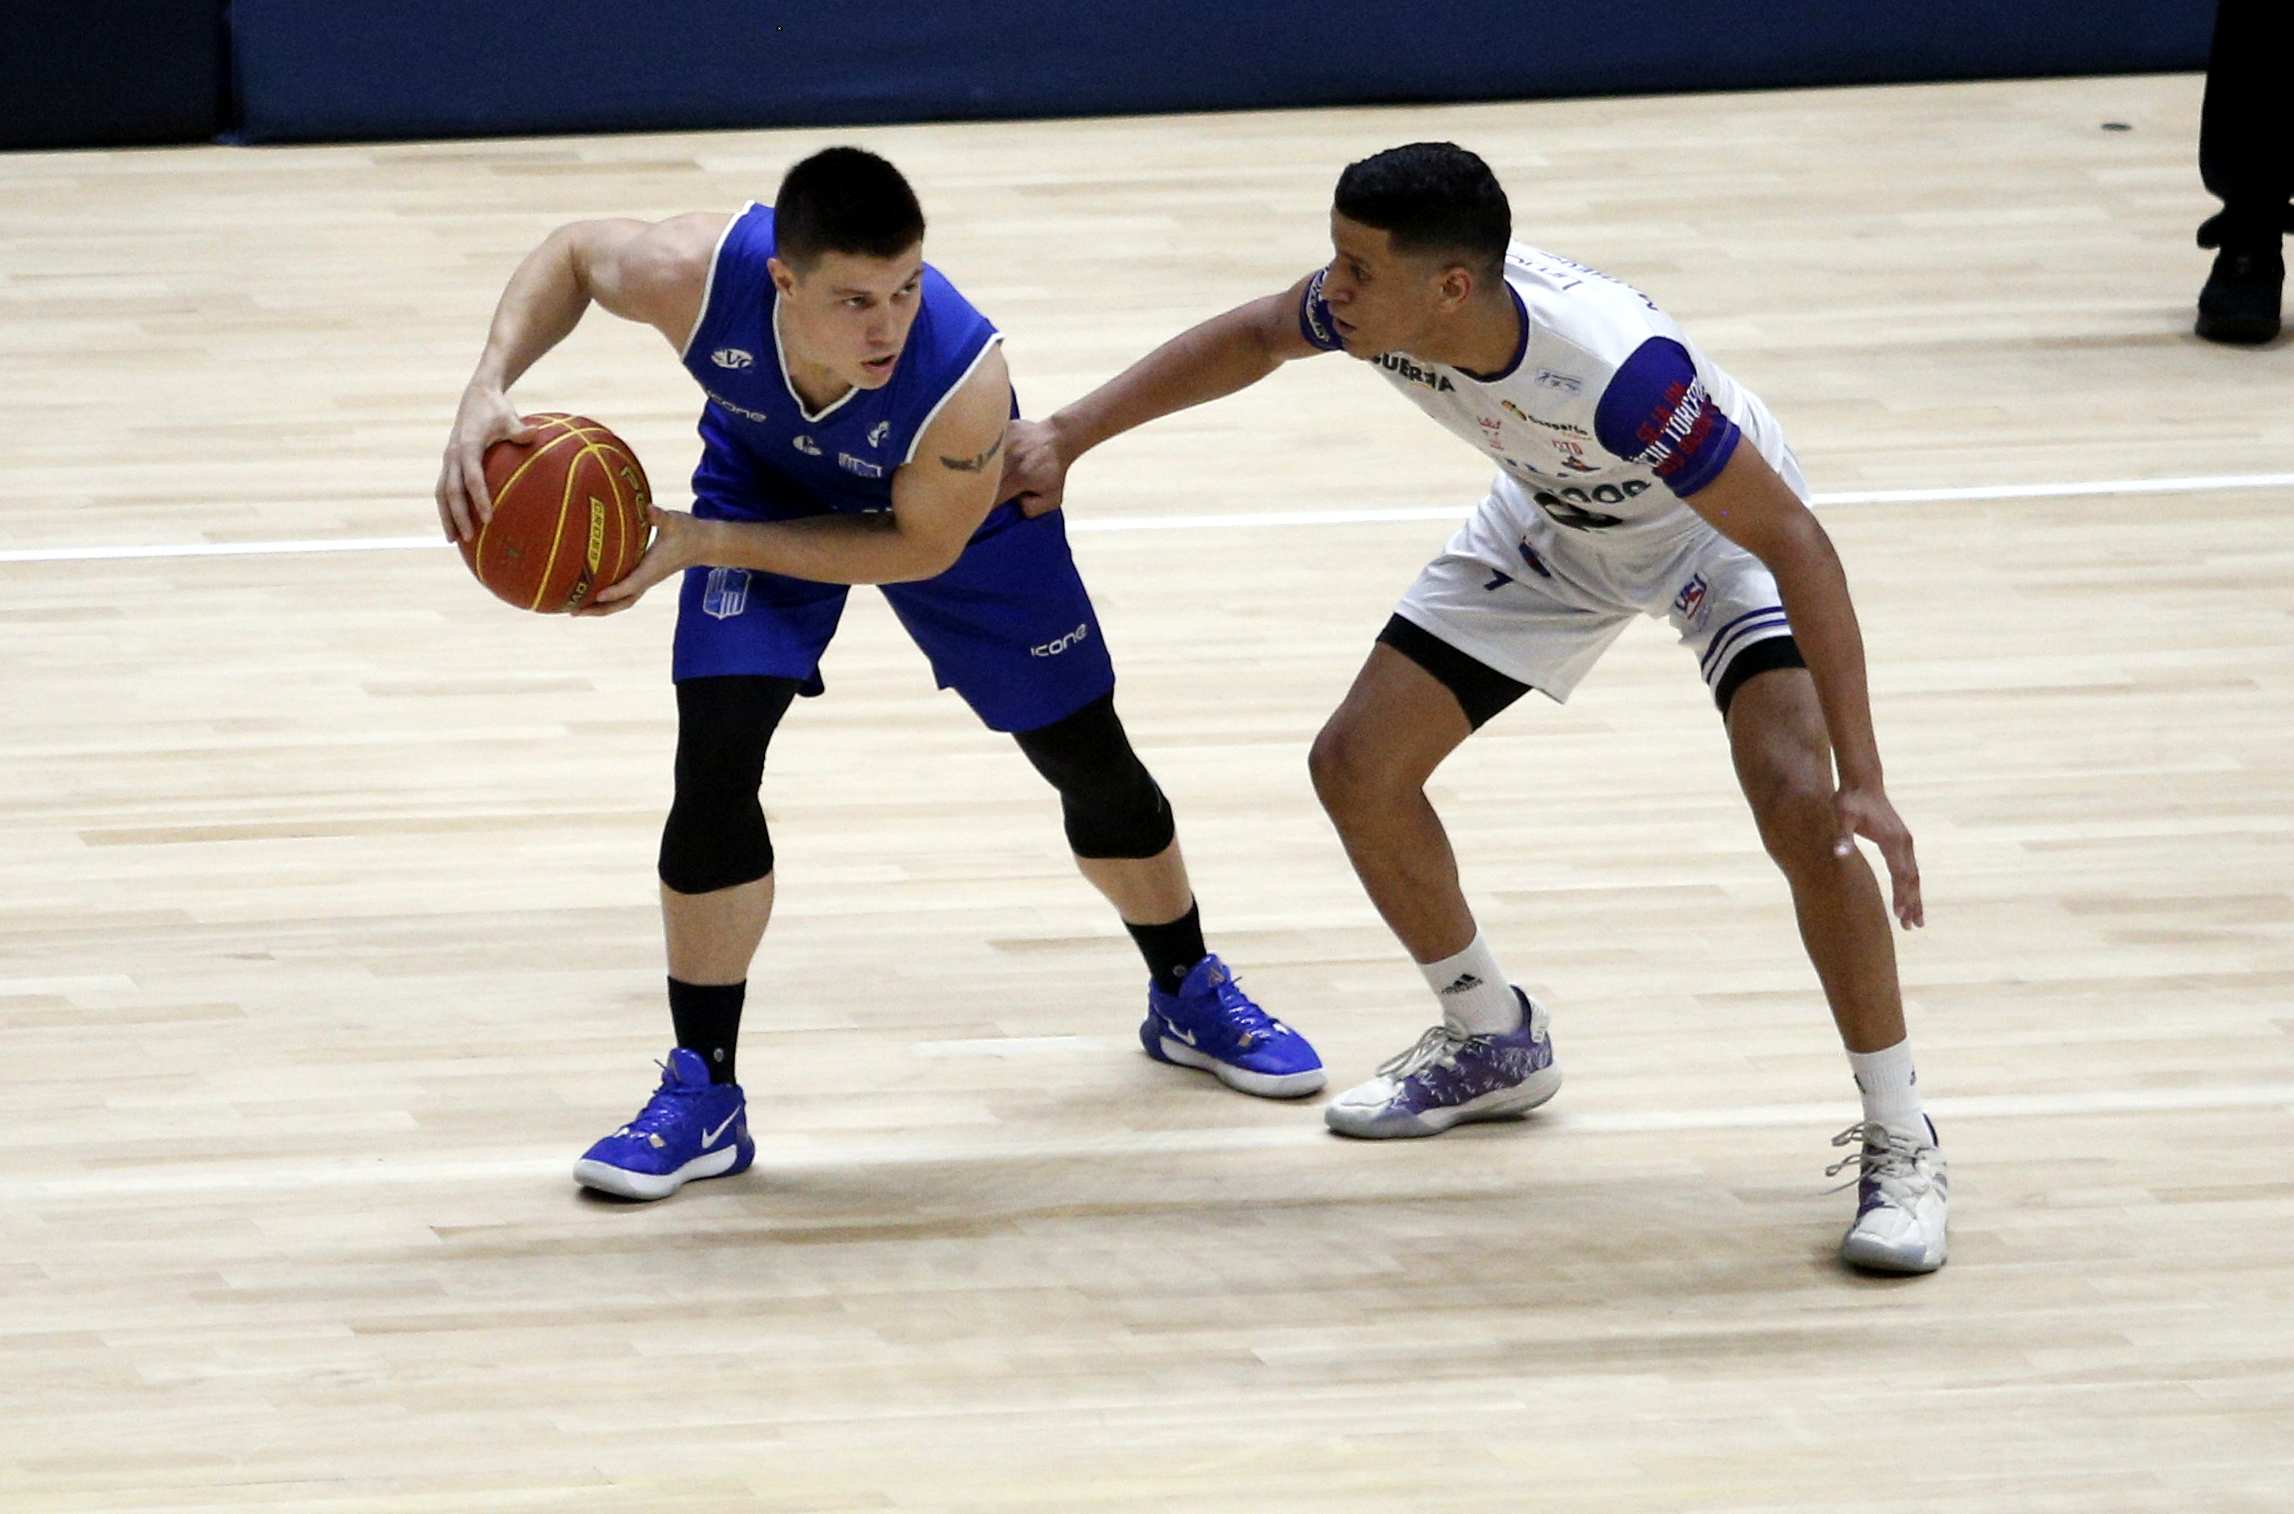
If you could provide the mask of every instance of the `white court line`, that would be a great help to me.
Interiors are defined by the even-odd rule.
[[[1966,502],[2294,488],[2294,472],[1944,488],[1849,491],[1815,494],[1811,503],[1820,508],[1859,505]],[[1200,513],[1135,516],[1113,519],[1069,516],[1069,530],[1078,534],[1335,526],[1438,520],[1463,521],[1473,505],[1462,501],[1442,505],[1353,510]],[[0,563],[72,562],[412,550],[448,546],[442,538],[424,535],[403,537],[250,541],[240,542],[68,547],[0,550]]]
[[[468,1159],[398,1159],[383,1157],[329,1161],[171,1162],[159,1169],[76,1173],[30,1178],[0,1178],[0,1203],[12,1206],[40,1200],[167,1199],[201,1194],[570,1179],[570,1148],[546,1154]],[[763,1167],[793,1172],[926,1164],[1016,1164],[1087,1157],[1225,1153],[1315,1145],[1351,1146],[1302,1109],[1301,1117],[1278,1125],[1145,1132],[1128,1128],[1055,1139],[951,1131],[934,1131],[898,1144],[805,1136],[777,1149],[769,1132],[760,1153]],[[2256,1085],[1942,1098],[1927,1106],[1945,1126],[1968,1120],[2189,1113],[2253,1109],[2294,1110],[2294,1081]],[[1854,1104],[1834,1102],[1653,1111],[1553,1112],[1534,1117],[1555,1134],[1620,1135],[1801,1127],[1826,1136],[1855,1119]]]

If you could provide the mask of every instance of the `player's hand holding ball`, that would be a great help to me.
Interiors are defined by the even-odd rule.
[[[690,514],[650,506],[647,515],[654,532],[651,546],[627,574],[597,592],[589,604],[574,611],[577,616],[597,616],[615,614],[630,608],[647,589],[701,562],[698,548],[703,524]]]
[[[529,445],[537,438],[502,391],[473,383],[464,391],[447,444],[436,489],[436,502],[448,541],[470,542],[492,514],[492,496],[485,477],[484,455],[494,443],[505,440]]]
[[[438,489],[441,521],[475,577],[496,596],[517,608],[540,613],[579,613],[646,559],[651,526],[649,484],[632,450],[609,429],[588,418],[551,412],[519,418],[499,392],[474,385],[466,393],[449,443]]]

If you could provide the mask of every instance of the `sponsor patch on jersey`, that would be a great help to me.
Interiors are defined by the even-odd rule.
[[[1076,627],[1047,643],[1031,646],[1030,652],[1033,657],[1055,657],[1088,639],[1089,623],[1079,623]]]
[[[1399,354],[1387,353],[1373,359],[1379,366],[1409,382],[1427,387],[1441,393],[1455,392],[1455,385],[1447,376],[1426,368]]]
[[[749,368],[754,365],[754,355],[746,350],[726,346],[712,352],[711,359],[717,366],[730,370],[737,370]]]
[[[872,448],[879,447],[888,433],[891,425],[890,420],[880,420],[867,432],[867,444]]]
[[[1548,437],[1549,443],[1560,456],[1560,465],[1564,471],[1575,473],[1592,473],[1600,471],[1597,466],[1585,461],[1583,443],[1561,437]]]
[[[857,457],[841,451],[836,458],[840,467],[861,477],[872,479],[882,479],[885,475],[885,469],[882,464]]]
[[[822,449],[810,435],[800,434],[792,438],[792,446],[798,451],[808,456],[819,457],[823,455]]]
[[[1706,580],[1699,574],[1691,577],[1678,593],[1672,607],[1674,612],[1693,624],[1698,622],[1705,607],[1709,590]]]
[[[725,411],[753,422],[763,424],[769,422],[769,416],[764,412],[746,408],[733,402],[710,390],[705,390],[706,397]]]
[[[1554,370],[1540,368],[1533,377],[1536,384],[1572,394],[1582,393],[1583,383],[1581,378]]]
[[[1737,427],[1715,403],[1685,346],[1666,338],[1650,338],[1622,363],[1598,402],[1595,420],[1598,439],[1609,452],[1649,468],[1678,495],[1686,498],[1712,482],[1733,452],[1739,436]]]

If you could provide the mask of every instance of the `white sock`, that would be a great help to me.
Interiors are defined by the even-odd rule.
[[[1441,1006],[1445,1023],[1467,1034],[1509,1034],[1521,1028],[1522,1010],[1509,981],[1479,931],[1465,950],[1436,962],[1418,964]]]
[[[1868,1053],[1847,1052],[1847,1057],[1861,1095],[1865,1120],[1915,1134],[1924,1142],[1930,1137],[1907,1038],[1891,1047]]]

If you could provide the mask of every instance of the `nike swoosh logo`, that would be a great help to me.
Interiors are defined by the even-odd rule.
[[[1198,1043],[1194,1034],[1171,1021],[1166,1018],[1165,1023],[1166,1031],[1173,1037],[1180,1040],[1190,1047],[1196,1047]]]
[[[701,1145],[704,1151],[714,1144],[731,1124],[739,1117],[741,1111],[737,1106],[715,1130],[705,1132]]]

